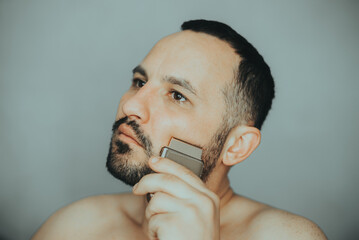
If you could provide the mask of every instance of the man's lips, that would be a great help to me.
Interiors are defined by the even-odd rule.
[[[140,144],[136,137],[136,136],[131,128],[125,124],[121,124],[118,129],[120,134],[120,138],[121,136],[126,142],[133,143],[141,147],[143,147],[142,144]]]

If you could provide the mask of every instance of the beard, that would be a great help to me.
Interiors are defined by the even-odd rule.
[[[142,130],[139,125],[134,120],[130,121],[127,116],[118,120],[113,124],[112,131],[113,133],[111,139],[106,165],[108,171],[116,178],[122,181],[126,184],[132,186],[139,182],[142,177],[146,175],[155,172],[148,166],[148,161],[151,156],[159,156],[159,154],[153,154],[152,143],[150,139]],[[200,178],[204,182],[206,182],[210,174],[215,167],[219,158],[227,136],[229,132],[227,125],[223,124],[213,136],[207,145],[203,147],[202,158],[204,164],[202,174]],[[118,129],[121,124],[125,124],[132,128],[136,136],[136,138],[143,147],[142,153],[136,152],[126,143],[117,138],[120,133]],[[133,158],[140,158],[141,153],[142,155],[142,159],[138,159],[134,163]]]
[[[111,139],[110,146],[107,158],[106,166],[108,171],[116,178],[122,181],[128,185],[133,186],[144,176],[150,173],[153,173],[153,170],[149,167],[148,162],[149,158],[153,155],[152,147],[152,143],[149,137],[145,135],[141,128],[134,120],[130,121],[127,116],[118,120],[113,124],[112,131],[113,133]],[[121,124],[125,124],[132,128],[136,136],[136,140],[143,146],[142,153],[136,152],[126,143],[120,140],[118,137],[121,133],[118,129]],[[138,158],[136,162],[133,162],[134,158]]]

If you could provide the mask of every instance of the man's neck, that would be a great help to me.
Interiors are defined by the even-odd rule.
[[[232,189],[231,189],[228,177],[226,177],[217,190],[216,193],[220,199],[220,209],[224,208],[230,201],[232,198],[234,194]]]

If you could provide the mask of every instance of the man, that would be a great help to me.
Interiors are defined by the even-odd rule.
[[[326,239],[320,229],[313,223],[306,219],[235,194],[230,187],[227,174],[231,167],[246,159],[258,146],[261,138],[260,129],[270,108],[274,94],[274,84],[269,68],[254,47],[227,25],[213,21],[198,20],[186,22],[182,25],[182,31],[166,37],[158,42],[146,57],[133,71],[132,85],[122,98],[120,102],[113,131],[107,163],[107,168],[112,175],[133,187],[133,193],[116,195],[95,196],[78,201],[58,211],[46,221],[32,239],[46,239],[217,239]],[[203,172],[200,178],[186,168],[168,159],[159,157],[160,149],[168,144],[173,136],[203,149],[202,159],[204,164]],[[145,196],[152,193],[151,201],[147,201]]]

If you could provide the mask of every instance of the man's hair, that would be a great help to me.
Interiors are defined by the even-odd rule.
[[[193,20],[182,23],[181,30],[190,30],[196,32],[209,34],[228,43],[240,57],[240,62],[238,67],[235,71],[235,78],[227,84],[223,91],[225,97],[226,109],[225,119],[228,125],[228,130],[239,124],[247,124],[252,123],[256,128],[261,129],[263,123],[271,107],[274,96],[274,83],[269,66],[265,62],[263,58],[258,52],[247,40],[226,24],[215,21],[201,20]]]

